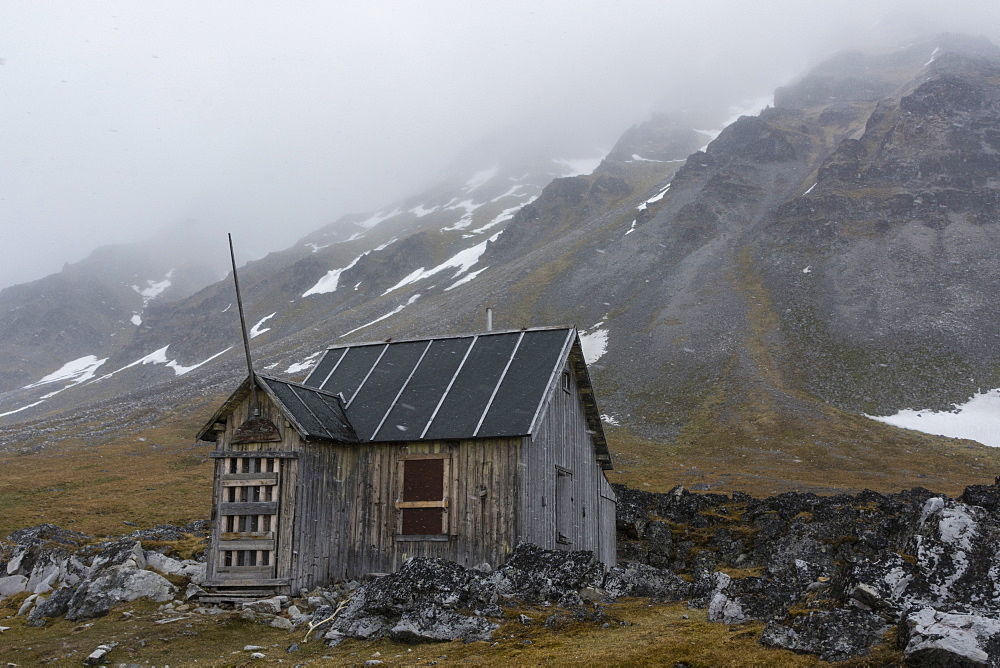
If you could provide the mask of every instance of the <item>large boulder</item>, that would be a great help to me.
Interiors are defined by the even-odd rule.
[[[144,598],[160,601],[172,600],[178,589],[162,576],[145,569],[147,565],[144,553],[139,542],[128,538],[124,538],[103,545],[94,557],[86,579],[81,582],[69,602],[66,618],[71,622],[105,615],[115,604]]]
[[[1000,666],[1000,618],[977,615],[943,612],[927,607],[908,614],[900,628],[901,644],[905,642],[904,656],[908,665],[932,667],[945,666],[963,667],[984,666]]]

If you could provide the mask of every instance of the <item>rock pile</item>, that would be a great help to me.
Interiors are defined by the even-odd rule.
[[[912,665],[1000,665],[1000,479],[992,486],[970,486],[956,501],[920,488],[888,496],[872,492],[828,497],[794,493],[758,500],[745,495],[692,494],[679,488],[664,495],[618,487],[619,558],[691,578],[693,603],[708,606],[709,620],[733,625],[751,619],[768,622],[760,640],[763,644],[817,655],[830,662],[864,655],[893,635]]]

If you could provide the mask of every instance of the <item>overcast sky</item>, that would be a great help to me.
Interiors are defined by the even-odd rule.
[[[225,231],[233,231],[249,256],[280,249],[345,213],[373,211],[419,189],[441,173],[464,147],[508,125],[528,122],[609,146],[618,134],[656,109],[724,107],[764,95],[838,49],[948,29],[988,35],[1000,25],[999,2],[845,1],[563,1],[247,2],[130,0],[126,2],[4,0],[0,14],[0,287],[39,278],[83,257],[100,244],[139,241],[166,226],[192,220],[201,230],[217,230],[222,250]]]

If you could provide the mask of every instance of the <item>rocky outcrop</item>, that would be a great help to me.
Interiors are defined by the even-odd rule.
[[[178,560],[155,551],[142,549],[142,540],[162,542],[181,539],[187,534],[202,532],[206,522],[200,521],[184,527],[162,526],[134,532],[114,540],[99,542],[84,534],[68,531],[46,524],[13,532],[0,547],[0,599],[23,593],[30,594],[17,614],[28,615],[28,626],[43,626],[49,618],[63,616],[72,621],[102,616],[119,603],[145,598],[163,602],[175,598],[179,589],[164,576],[174,575],[186,578],[196,585],[204,581],[205,565],[194,560]]]
[[[763,644],[817,655],[830,662],[866,655],[892,628],[911,665],[1000,665],[1000,478],[996,484],[971,486],[956,500],[920,488],[889,495],[870,492],[829,497],[792,493],[760,500],[744,495],[693,494],[680,488],[661,495],[615,486],[619,497],[619,546],[620,570],[661,565],[691,580],[692,603],[707,606],[709,620],[731,625],[757,619],[768,623],[760,639]],[[700,598],[699,585],[708,582],[708,593]],[[669,538],[662,535],[664,525],[670,528]]]

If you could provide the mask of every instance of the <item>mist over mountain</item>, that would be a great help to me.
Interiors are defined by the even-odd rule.
[[[490,306],[498,329],[573,323],[579,327],[613,448],[646,441],[680,457],[714,457],[725,480],[779,470],[786,480],[830,478],[832,471],[877,471],[890,450],[919,452],[920,439],[863,417],[910,409],[943,410],[1000,386],[1000,312],[992,294],[1000,281],[1000,230],[996,219],[1000,137],[1000,49],[984,38],[945,34],[890,50],[839,52],[775,91],[773,101],[723,127],[711,125],[733,112],[656,114],[620,133],[604,147],[590,142],[515,142],[527,133],[500,134],[472,148],[432,187],[368,213],[346,216],[239,270],[257,370],[301,379],[328,344],[480,331]],[[55,425],[153,423],[167,412],[182,411],[194,424],[246,374],[230,277],[217,282],[119,246],[38,282],[0,291],[5,327],[0,343],[0,441],[13,448],[42,448]],[[176,289],[147,296],[172,268]],[[229,269],[216,260],[216,275]]]

